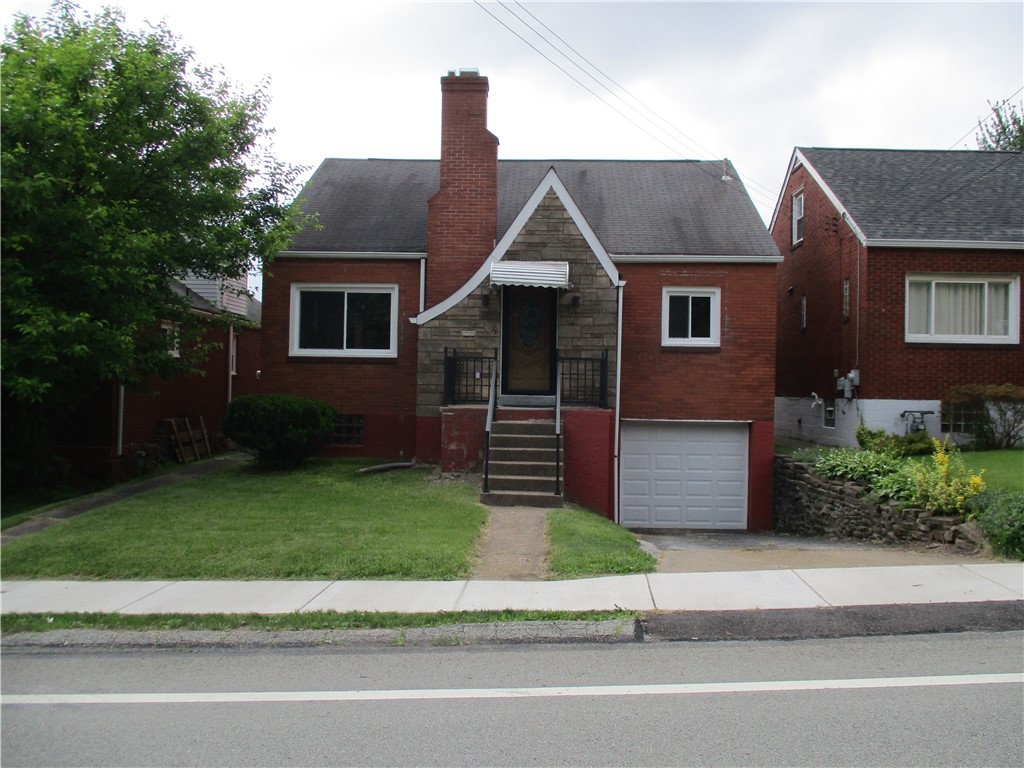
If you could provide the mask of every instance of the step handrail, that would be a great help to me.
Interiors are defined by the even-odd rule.
[[[560,357],[557,362],[555,402],[555,447],[556,451],[555,458],[555,496],[561,495],[561,477],[560,468],[561,460],[560,456],[561,440],[561,402],[562,380],[562,362]]]
[[[489,492],[489,468],[490,446],[491,434],[494,418],[496,399],[496,381],[497,367],[493,366],[491,372],[487,413],[485,427],[484,464],[483,493]]]

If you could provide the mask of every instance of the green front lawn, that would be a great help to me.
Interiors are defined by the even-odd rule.
[[[983,477],[986,484],[989,488],[1024,493],[1024,450],[1007,450],[963,452],[962,456],[967,466],[976,473],[983,469],[985,470]]]
[[[362,460],[315,460],[292,472],[258,472],[246,464],[178,485],[161,488],[78,516],[46,530],[3,545],[2,578],[155,579],[370,579],[437,580],[465,578],[471,575],[475,548],[488,512],[476,500],[477,489],[466,483],[432,481],[426,468],[360,476],[355,470],[370,463]]]

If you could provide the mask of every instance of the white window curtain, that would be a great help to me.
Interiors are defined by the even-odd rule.
[[[981,283],[954,283],[936,282],[935,287],[935,333],[939,335],[984,335],[985,309],[985,285]]]
[[[1010,284],[988,284],[988,335],[1005,336],[1009,335]]]
[[[931,310],[931,282],[911,282],[909,286],[909,294],[908,331],[912,334],[927,334],[931,332],[930,324]]]

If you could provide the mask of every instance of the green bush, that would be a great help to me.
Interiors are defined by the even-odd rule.
[[[862,425],[856,430],[856,438],[859,444],[863,449],[899,457],[915,455],[926,455],[932,451],[932,442],[930,436],[924,432],[901,435],[890,434],[882,430],[872,430]]]
[[[1001,491],[987,491],[971,501],[968,519],[975,520],[986,536],[994,551],[1001,556],[1024,560],[1024,493]]]
[[[956,513],[966,517],[971,499],[986,490],[982,474],[973,474],[964,462],[961,454],[954,444],[933,439],[934,450],[929,463],[909,462],[903,471],[908,477],[912,486],[909,496],[904,497],[908,502],[933,512]]]
[[[896,473],[900,468],[902,462],[894,456],[869,450],[841,448],[831,450],[820,456],[814,465],[814,470],[827,477],[844,478],[862,482],[872,487],[881,478]]]
[[[315,399],[286,395],[246,395],[235,398],[230,404],[225,424],[226,436],[254,454],[260,464],[297,466],[323,446],[333,432],[335,412],[329,405]]]

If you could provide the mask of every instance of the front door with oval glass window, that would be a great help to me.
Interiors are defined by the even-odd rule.
[[[555,289],[518,286],[505,286],[503,306],[503,391],[507,394],[538,395],[554,395],[556,294]]]

